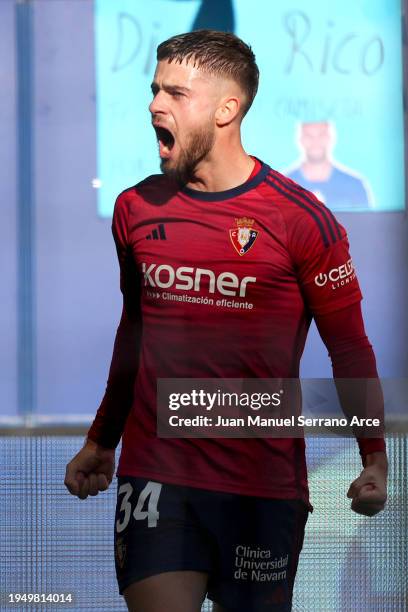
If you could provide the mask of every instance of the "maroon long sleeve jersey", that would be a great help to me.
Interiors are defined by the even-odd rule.
[[[114,210],[112,228],[119,261],[124,307],[117,333],[106,392],[87,437],[106,447],[115,448],[123,432],[122,447],[117,473],[195,487],[265,497],[300,498],[309,504],[304,438],[254,438],[248,439],[158,438],[156,431],[156,383],[158,378],[296,378],[310,323],[313,316],[331,357],[335,377],[377,377],[375,359],[363,327],[360,308],[361,292],[350,255],[346,231],[330,211],[311,193],[257,159],[254,170],[246,183],[223,192],[203,192],[180,186],[164,175],[154,175],[118,195]],[[358,440],[363,461],[368,453],[386,449],[383,438]]]

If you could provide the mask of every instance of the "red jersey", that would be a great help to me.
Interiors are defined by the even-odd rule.
[[[115,205],[112,227],[120,264],[122,291],[130,309],[139,307],[142,325],[137,367],[127,413],[117,474],[145,477],[158,481],[263,497],[301,498],[309,504],[304,439],[256,438],[247,439],[159,438],[156,433],[156,382],[158,378],[293,378],[299,376],[299,364],[312,317],[345,308],[362,298],[350,255],[346,232],[333,215],[313,194],[258,160],[254,172],[246,183],[223,192],[203,192],[180,186],[164,175],[154,175],[120,194]],[[87,435],[94,440],[95,423]]]

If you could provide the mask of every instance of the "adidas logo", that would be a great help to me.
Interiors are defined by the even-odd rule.
[[[166,239],[165,227],[163,223],[160,223],[157,228],[152,230],[152,232],[145,237],[148,240],[152,240],[150,239],[157,240],[166,240],[167,238]]]

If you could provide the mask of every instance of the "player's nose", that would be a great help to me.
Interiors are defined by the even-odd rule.
[[[159,113],[164,113],[166,112],[166,108],[164,98],[162,94],[162,92],[158,91],[154,96],[149,106],[149,110],[152,115]]]

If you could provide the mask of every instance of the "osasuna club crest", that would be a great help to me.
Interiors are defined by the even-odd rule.
[[[237,227],[229,230],[230,238],[233,246],[239,255],[242,256],[246,254],[252,247],[259,233],[259,231],[253,229],[254,219],[243,217],[244,218],[234,219]]]
[[[116,541],[115,552],[118,565],[121,569],[123,569],[125,565],[127,553],[127,547],[123,537],[119,536]]]

